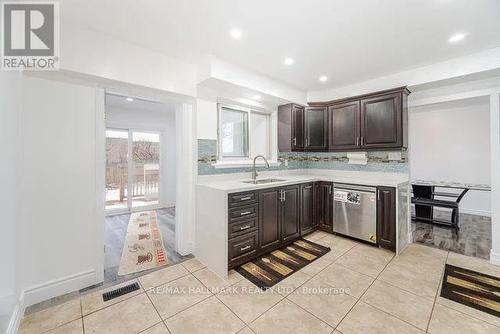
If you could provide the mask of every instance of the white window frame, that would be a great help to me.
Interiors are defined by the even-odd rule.
[[[277,155],[277,131],[276,114],[273,118],[273,113],[265,110],[258,110],[254,108],[228,103],[218,103],[217,106],[218,125],[217,134],[217,162],[212,165],[216,168],[235,168],[252,166],[255,154],[252,150],[251,114],[254,113],[268,116],[267,127],[267,149],[266,156],[271,166],[278,166]],[[223,157],[222,154],[221,128],[222,128],[222,109],[225,108],[231,109],[247,113],[248,125],[247,139],[248,143],[248,157]],[[265,162],[260,158],[256,163],[257,166],[264,166]]]

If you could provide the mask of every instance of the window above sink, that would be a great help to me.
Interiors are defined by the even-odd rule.
[[[277,116],[275,111],[256,110],[253,108],[232,104],[218,103],[218,148],[217,161],[212,165],[216,168],[241,168],[253,166],[253,157],[257,155],[263,155],[269,162],[271,166],[278,166],[277,155],[277,142],[276,138],[277,130]],[[255,165],[259,167],[265,166],[265,163],[260,161]]]

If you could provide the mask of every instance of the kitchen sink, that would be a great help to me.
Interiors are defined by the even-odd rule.
[[[261,179],[245,181],[241,181],[244,183],[257,184],[263,184],[279,182],[285,181],[287,180],[275,178],[268,178],[266,179]]]

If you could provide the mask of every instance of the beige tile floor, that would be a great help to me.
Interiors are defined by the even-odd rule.
[[[284,280],[264,293],[233,270],[227,280],[221,279],[195,259],[137,278],[142,290],[103,304],[100,294],[104,291],[98,291],[63,304],[27,316],[22,320],[19,333],[49,333],[80,334],[85,333],[146,333],[150,334],[185,333],[327,333],[343,334],[364,333],[416,333],[449,334],[500,333],[500,319],[493,316],[440,297],[439,292],[445,262],[478,271],[500,276],[500,267],[493,266],[485,261],[431,248],[413,243],[399,256],[343,238],[316,231],[307,238],[331,247],[333,251],[321,259]]]

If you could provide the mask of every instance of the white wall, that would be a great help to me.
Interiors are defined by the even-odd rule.
[[[195,96],[197,79],[196,74],[197,66],[153,51],[130,43],[124,42],[110,36],[90,30],[77,28],[71,22],[61,21],[61,36],[61,61],[60,66],[61,70],[69,71],[122,82],[186,95]]]
[[[410,150],[410,169],[411,177],[434,180],[456,181],[470,183],[490,183],[490,167],[489,104],[487,99],[475,99],[445,103],[410,109],[409,120]],[[463,199],[461,203],[461,211],[466,212],[490,215],[490,192],[470,191]]]
[[[377,78],[340,87],[331,88],[323,90],[307,92],[307,101],[325,101],[352,96],[369,93],[381,90],[402,86],[412,86],[423,85],[444,80],[492,70],[497,70],[500,66],[500,47],[489,49],[488,50],[457,58],[392,74]]]
[[[218,126],[217,123],[217,102],[198,98],[197,101],[196,111],[197,117],[197,139],[206,139],[217,140],[217,130]]]
[[[20,115],[20,133],[22,137],[20,166],[18,170],[20,175],[19,194],[19,216],[17,246],[20,270],[17,282],[25,292],[25,301],[27,305],[38,302],[47,298],[95,284],[99,277],[97,259],[103,256],[96,246],[96,241],[101,240],[103,231],[98,229],[95,222],[101,218],[96,207],[97,200],[96,173],[98,159],[96,155],[96,107],[100,90],[96,88],[26,76],[23,79],[23,109]]]
[[[160,204],[164,206],[175,206],[177,180],[176,179],[176,134],[175,109],[171,106],[165,106],[165,110],[160,112],[156,112],[144,110],[138,110],[113,106],[106,106],[106,122],[107,126],[125,128],[159,131],[162,135],[161,152],[161,179]]]
[[[16,283],[16,271],[17,255],[15,242],[17,221],[16,217],[17,175],[16,170],[17,166],[18,136],[18,115],[20,104],[20,74],[13,72],[2,72],[0,75],[0,147],[0,183],[3,189],[0,193],[0,204],[2,215],[0,226],[2,230],[1,235],[0,252],[4,258],[2,274],[0,276],[0,333],[5,332],[10,318],[18,299]]]

